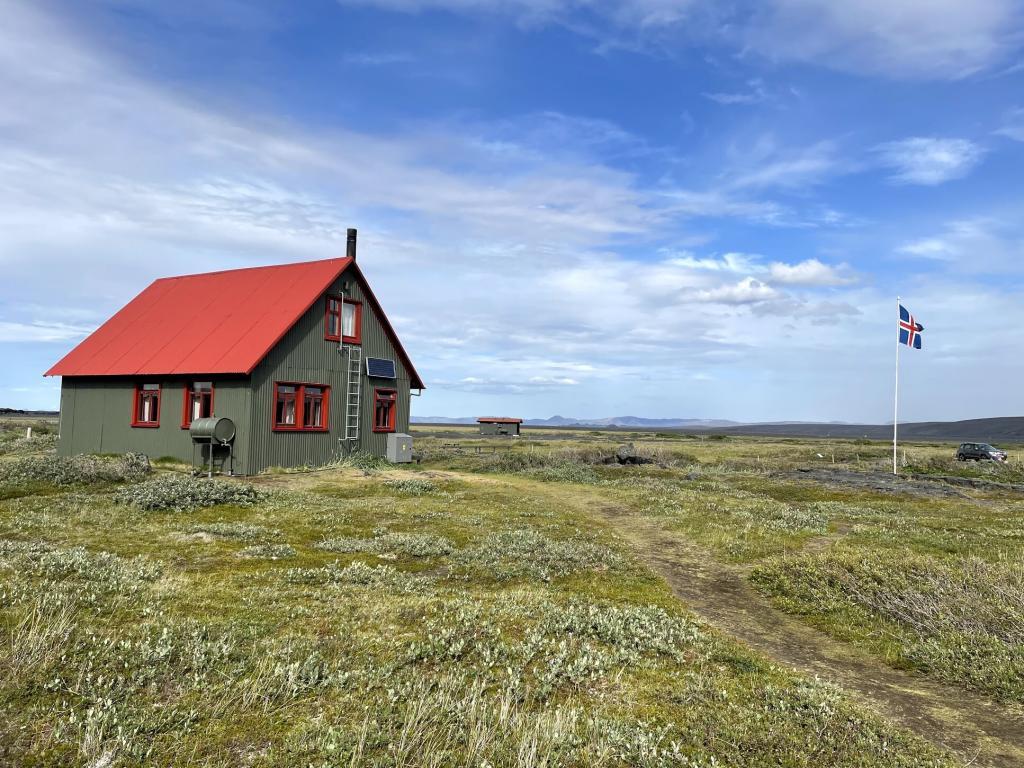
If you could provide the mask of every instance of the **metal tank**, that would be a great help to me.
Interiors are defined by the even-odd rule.
[[[234,475],[234,456],[232,443],[236,434],[235,424],[231,419],[224,417],[207,417],[194,420],[188,430],[193,444],[192,461],[193,471],[196,467],[195,450],[199,446],[201,463],[198,471],[202,474],[203,466],[207,466],[207,475],[212,478],[217,453],[226,454],[229,465],[229,474]]]
[[[231,419],[224,417],[207,417],[193,420],[189,430],[192,441],[203,442],[229,443],[234,439],[236,432],[234,423]]]

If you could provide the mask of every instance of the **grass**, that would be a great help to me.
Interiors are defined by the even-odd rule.
[[[860,550],[843,554],[789,558],[760,567],[753,572],[753,582],[791,611],[806,616],[839,636],[871,648],[894,663],[909,666],[948,682],[979,690],[1002,700],[1024,702],[1024,562],[987,562],[973,556],[954,560],[909,554],[895,559],[891,554]]]
[[[953,496],[886,494],[865,487],[802,481],[798,468],[838,469],[873,476],[886,472],[889,448],[867,441],[748,439],[686,443],[686,438],[651,435],[638,440],[638,449],[659,457],[659,467],[597,468],[599,494],[689,546],[695,544],[720,561],[753,569],[750,581],[779,607],[897,667],[913,669],[947,683],[971,689],[1004,702],[1024,703],[1024,691],[1021,687],[1024,589],[1020,578],[1024,563],[1024,495],[995,485],[969,489],[958,486]],[[1024,475],[1020,463],[964,463],[953,460],[954,444],[917,444],[906,447],[904,472],[912,476],[968,478],[1014,484]],[[503,464],[561,462],[568,456],[593,469],[594,457],[614,451],[615,443],[588,438],[583,442],[555,440],[516,447],[521,458],[506,457]],[[448,457],[447,465],[472,469],[472,456]]]
[[[786,474],[821,451],[819,445],[799,442],[634,438],[655,463],[631,468],[599,463],[616,442],[568,433],[557,439],[516,444],[526,459],[450,453],[431,437],[416,440],[429,456],[425,465],[399,470],[360,458],[317,474],[284,473],[196,489],[158,465],[154,477],[67,484],[45,478],[0,502],[0,762],[25,765],[472,766],[955,766],[957,759],[873,714],[837,689],[778,667],[712,628],[682,605],[595,509],[613,507],[703,547],[710,557],[755,566],[753,581],[782,606],[833,632],[845,621],[847,638],[880,657],[1007,700],[1016,700],[1014,656],[998,656],[999,645],[1020,647],[1019,627],[995,610],[1001,591],[1019,587],[1021,501],[1005,496],[970,505],[947,499],[896,499],[806,485]],[[965,656],[943,667],[940,651],[984,636],[991,652],[983,664]],[[831,446],[854,468],[870,469],[872,445]],[[883,626],[892,639],[874,646],[870,638]],[[900,611],[884,612],[896,595],[905,598]],[[831,549],[811,552],[813,543],[834,538]],[[3,465],[34,454],[12,453],[0,458]],[[944,450],[924,445],[922,457]]]

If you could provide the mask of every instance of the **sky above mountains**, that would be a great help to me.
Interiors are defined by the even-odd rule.
[[[360,263],[428,385],[413,414],[497,413],[530,417],[573,412],[765,420],[798,419],[880,422],[891,418],[897,293],[925,327],[923,351],[905,351],[901,365],[902,415],[919,421],[1017,414],[1024,357],[1019,353],[1024,267],[1024,6],[1009,0],[909,0],[714,2],[710,0],[276,0],[0,2],[0,399],[0,406],[56,408],[60,382],[40,378],[44,370],[151,281],[159,276],[335,256],[344,252],[346,226],[360,229]]]

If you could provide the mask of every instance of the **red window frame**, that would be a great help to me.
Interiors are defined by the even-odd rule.
[[[196,381],[188,382],[184,385],[183,400],[183,408],[181,428],[186,429],[190,428],[192,421],[191,415],[193,411],[194,396],[197,394],[194,388]],[[214,413],[215,382],[210,381],[209,400],[209,413],[212,417]]]
[[[342,318],[343,309],[342,311],[343,297],[338,297],[326,296],[325,303],[324,338],[331,341],[341,341],[341,335],[343,316]],[[332,331],[332,320],[336,322],[337,332]]]
[[[316,385],[304,385],[301,389],[301,420],[303,429],[321,431],[326,430],[328,398],[327,388]],[[313,404],[319,402],[320,424],[309,423],[315,421],[311,416],[314,411]],[[318,388],[320,392],[310,392]]]
[[[272,430],[278,432],[328,432],[329,427],[330,386],[316,383],[282,382],[275,382],[271,418]],[[316,426],[305,425],[306,387],[320,389],[320,395],[309,394],[311,399],[319,397],[321,404],[322,425]],[[277,422],[278,406],[282,396],[294,403],[295,424],[285,424]],[[294,387],[294,392],[279,392],[280,387]]]
[[[375,388],[374,393],[373,422],[373,432],[378,433],[392,433],[396,431],[397,401],[398,403],[397,390],[393,389]],[[378,415],[378,408],[381,403],[388,403],[390,406],[388,410],[387,425],[381,425]]]
[[[160,415],[162,395],[162,386],[155,382],[156,390],[144,388],[155,384],[151,382],[135,383],[132,404],[132,415],[131,426],[139,428],[158,428],[160,424]],[[141,420],[143,397],[155,400],[155,419],[145,421]]]
[[[361,301],[338,296],[326,296],[325,303],[324,338],[326,340],[349,344],[361,344],[362,306]],[[344,305],[351,305],[354,309],[354,335],[344,335]],[[336,332],[332,330],[332,320],[336,325]]]

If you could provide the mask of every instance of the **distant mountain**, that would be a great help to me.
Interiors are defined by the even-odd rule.
[[[655,419],[630,416],[608,417],[589,419],[556,415],[546,419],[528,419],[524,421],[525,426],[544,427],[622,428],[656,430],[690,430],[701,433],[764,436],[792,437],[892,439],[892,424],[856,424],[844,422],[812,422],[786,421],[762,423],[745,423],[716,419],[689,419],[677,418]],[[899,432],[901,437],[908,440],[971,441],[1024,443],[1024,417],[999,417],[945,422],[909,422],[900,424]],[[421,424],[476,424],[476,417],[413,417],[411,422]]]
[[[556,415],[546,419],[524,419],[525,426],[556,427],[579,426],[584,427],[629,427],[650,429],[655,428],[690,428],[705,429],[735,426],[740,422],[716,419],[689,419],[675,418],[655,419],[630,416],[607,417],[590,419],[567,417]],[[412,417],[410,422],[421,424],[476,424],[476,417],[431,417]]]
[[[452,417],[430,416],[425,417],[411,416],[410,422],[416,424],[451,424],[455,425],[464,424],[476,424],[476,417]]]
[[[575,418],[556,415],[547,419],[527,419],[524,423],[529,426],[571,426],[602,427],[669,428],[700,428],[704,429],[722,427],[738,426],[740,422],[718,419],[667,418],[647,418],[632,416],[622,416],[595,418]]]
[[[1024,417],[998,417],[947,422],[909,422],[899,424],[899,437],[908,440],[929,440],[1007,442],[1024,442]],[[794,423],[776,423],[772,424],[752,424],[709,430],[717,434],[754,435],[789,437],[867,438],[877,440],[892,439],[892,424]]]

